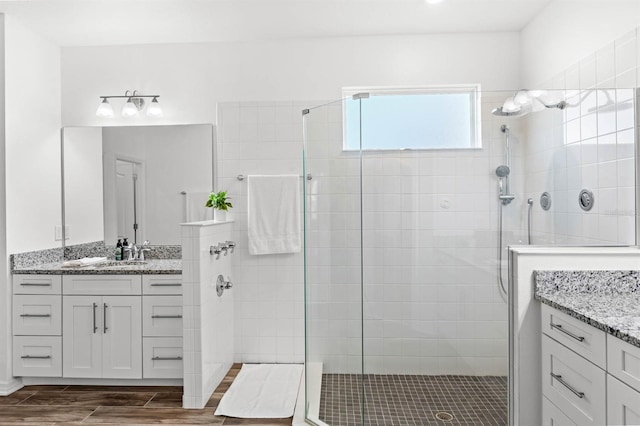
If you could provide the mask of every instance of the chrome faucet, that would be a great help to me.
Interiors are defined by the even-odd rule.
[[[138,251],[138,260],[145,260],[145,254],[143,253],[151,251],[151,249],[149,247],[150,242],[147,240],[145,240],[142,245],[142,246]]]

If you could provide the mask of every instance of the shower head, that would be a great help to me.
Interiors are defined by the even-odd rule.
[[[506,111],[502,106],[492,110],[492,114],[496,116],[507,117],[514,117],[521,116],[525,115],[528,111],[523,110],[525,109],[521,109],[514,111]]]
[[[567,107],[567,103],[563,100],[558,100],[556,95],[540,90],[531,90],[523,89],[516,92],[516,94],[506,99],[503,105],[491,111],[493,115],[505,117],[516,117],[525,115],[531,112],[535,112],[547,109],[558,109],[562,110]]]
[[[502,178],[507,177],[510,173],[510,169],[508,166],[504,165],[501,165],[497,167],[495,172],[498,177]]]

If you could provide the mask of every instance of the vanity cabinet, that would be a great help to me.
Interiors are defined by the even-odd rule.
[[[640,425],[640,348],[632,345],[555,309],[543,304],[541,309],[542,317],[542,357],[543,425]]]
[[[143,377],[156,379],[165,378],[183,378],[183,346],[182,342],[183,328],[182,293],[181,276],[163,275],[165,276],[143,276],[142,284],[143,290]]]
[[[62,314],[61,277],[53,275],[15,275],[13,281],[12,322],[13,346],[13,375],[18,376],[62,377]]]
[[[142,369],[141,356],[142,348],[141,325],[141,296],[90,296],[64,295],[63,300],[63,376],[78,378],[103,378],[142,379]]]
[[[145,378],[164,379],[183,378],[182,344],[182,292],[181,275],[142,275],[138,274],[102,275],[17,275],[13,275],[13,372],[14,376],[113,379],[141,379]]]

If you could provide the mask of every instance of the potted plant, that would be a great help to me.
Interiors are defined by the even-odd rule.
[[[226,213],[228,209],[233,207],[231,203],[227,200],[231,199],[227,197],[227,191],[220,191],[218,192],[211,192],[210,196],[205,205],[207,207],[212,207],[214,210],[214,221],[226,221]]]

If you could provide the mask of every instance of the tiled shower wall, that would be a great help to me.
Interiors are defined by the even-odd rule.
[[[525,151],[527,172],[527,196],[534,198],[533,223],[533,244],[609,245],[614,244],[634,244],[636,219],[635,164],[634,148],[637,135],[634,111],[634,93],[640,73],[638,62],[640,45],[636,30],[618,39],[570,67],[542,87],[550,87],[561,92],[567,99],[569,106],[560,114],[549,111],[531,115],[526,119],[528,144]],[[578,207],[578,193],[583,188],[591,190],[596,198],[593,210],[585,212]],[[538,199],[544,190],[552,195],[552,205],[550,211],[542,211]]]
[[[303,253],[253,256],[248,254],[247,219],[247,185],[246,176],[253,174],[302,174],[302,109],[308,107],[310,103],[276,102],[245,103],[222,103],[218,105],[218,118],[219,132],[217,157],[218,183],[219,189],[228,190],[233,207],[229,214],[235,221],[232,239],[237,243],[235,253],[231,256],[233,289],[235,301],[235,340],[236,362],[291,363],[300,363],[304,361],[304,314]],[[244,175],[245,181],[237,180],[238,175]]]
[[[365,373],[430,374],[507,374],[507,326],[506,307],[497,290],[497,179],[493,170],[504,161],[504,134],[499,130],[503,121],[491,115],[491,110],[503,101],[507,93],[483,93],[483,148],[470,150],[447,150],[368,152],[362,157],[362,210],[360,204],[360,159],[357,153],[342,151],[342,102],[311,110],[307,120],[307,168],[314,178],[309,186],[308,207],[308,354],[311,361],[323,362],[325,372],[344,373],[361,371],[363,348]],[[515,203],[505,208],[505,244],[518,243],[521,233],[520,213]],[[512,184],[518,200],[522,201],[521,141],[512,136]],[[363,295],[360,283],[360,261],[362,255]],[[362,253],[360,235],[360,212],[362,212]],[[510,125],[517,135],[519,122]]]

